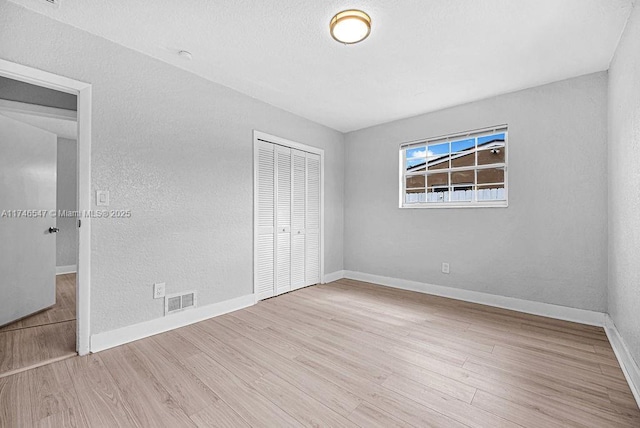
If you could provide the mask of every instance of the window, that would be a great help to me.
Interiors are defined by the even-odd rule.
[[[403,144],[400,148],[400,166],[401,170],[400,195],[400,207],[408,208],[437,207],[481,207],[494,206],[503,207],[507,206],[507,125],[492,128],[468,132]]]

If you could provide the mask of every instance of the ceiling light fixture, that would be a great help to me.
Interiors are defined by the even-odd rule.
[[[367,13],[359,10],[352,9],[339,12],[330,20],[330,32],[333,38],[337,41],[344,44],[354,44],[360,42],[368,37],[371,31],[371,19]]]

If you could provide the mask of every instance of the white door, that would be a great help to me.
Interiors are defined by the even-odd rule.
[[[294,290],[305,286],[305,236],[306,190],[306,153],[299,150],[291,149],[292,159],[292,205],[291,224],[292,228],[291,247],[291,289]]]
[[[0,326],[25,317],[55,304],[55,262],[56,248],[55,219],[49,213],[56,208],[56,186],[57,140],[56,135],[1,115],[0,117]],[[19,214],[17,210],[27,210],[27,214]]]
[[[321,212],[321,173],[320,156],[315,154],[306,153],[306,208],[305,221],[306,225],[305,230],[305,285],[311,285],[316,284],[320,282],[320,234]]]
[[[254,253],[255,261],[254,288],[257,301],[303,287],[319,283],[321,279],[321,262],[320,251],[321,229],[321,159],[319,155],[257,139],[255,143],[254,154],[255,181],[254,198],[255,234]]]
[[[267,142],[257,141],[254,156],[254,161],[256,178],[255,201],[256,230],[255,259],[255,293],[258,300],[274,296],[275,272],[274,268],[275,262],[275,155],[274,145]]]
[[[280,294],[291,290],[291,178],[291,149],[283,146],[275,146],[276,162],[276,174],[277,192],[276,199],[277,203],[276,222],[276,233],[277,237],[276,248],[276,294]]]

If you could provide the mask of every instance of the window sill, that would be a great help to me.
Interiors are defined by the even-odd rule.
[[[508,208],[508,201],[497,201],[495,202],[478,202],[474,203],[472,202],[462,203],[458,202],[442,203],[422,203],[402,205],[398,207],[401,209],[438,209],[461,208]]]

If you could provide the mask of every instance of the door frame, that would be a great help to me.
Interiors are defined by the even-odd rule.
[[[325,227],[324,223],[325,215],[325,193],[324,170],[324,150],[319,148],[307,145],[262,132],[257,130],[253,130],[253,144],[254,160],[258,145],[258,140],[319,155],[320,157],[320,262],[320,283],[325,284],[325,257],[324,253],[325,241]],[[253,166],[253,221],[254,225],[253,238],[253,290],[254,296],[257,296],[256,292],[257,288],[257,255],[258,219],[256,215],[256,208],[258,204],[258,195],[256,191],[258,185],[257,180],[258,180],[255,163]]]
[[[78,168],[77,193],[78,211],[88,213],[91,209],[91,122],[92,88],[90,84],[12,62],[0,59],[0,76],[75,95],[77,96],[78,156],[77,162]],[[76,281],[76,349],[79,355],[87,355],[90,351],[90,317],[91,245],[91,216],[82,216],[78,236],[77,272]]]

